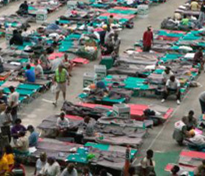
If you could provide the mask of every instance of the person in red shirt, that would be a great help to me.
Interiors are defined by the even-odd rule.
[[[153,33],[151,29],[151,26],[150,26],[146,29],[148,30],[144,32],[143,39],[143,51],[145,52],[149,52],[150,51],[153,40]]]

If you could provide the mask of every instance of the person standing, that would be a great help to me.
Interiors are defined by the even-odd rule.
[[[9,141],[10,143],[11,141],[11,135],[10,128],[12,124],[12,118],[10,112],[11,114],[11,109],[12,108],[8,107],[0,114],[0,126],[1,132],[3,136],[7,136]]]
[[[201,6],[200,12],[198,20],[199,25],[197,26],[200,28],[202,28],[205,21],[205,2],[204,0]]]
[[[69,86],[70,81],[69,79],[69,75],[65,68],[63,68],[63,65],[59,65],[58,69],[55,71],[54,82],[55,83],[57,84],[56,90],[56,94],[55,101],[53,104],[55,106],[57,106],[57,103],[59,96],[60,91],[62,91],[63,95],[64,102],[66,99],[66,81]]]
[[[201,107],[202,114],[205,114],[205,91],[203,92],[199,95],[199,100]]]
[[[18,108],[19,98],[19,93],[14,90],[16,89],[12,86],[10,86],[9,89],[11,93],[10,93],[8,101],[8,104],[11,109],[11,113],[13,121],[14,123],[15,121],[16,120],[18,116],[17,115]]]
[[[151,50],[151,46],[153,42],[153,33],[150,25],[147,29],[148,30],[144,32],[143,37],[143,51],[145,52],[149,52]]]

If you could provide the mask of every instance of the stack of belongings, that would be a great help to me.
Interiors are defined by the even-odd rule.
[[[124,54],[118,58],[114,64],[114,65],[115,66],[108,70],[108,74],[115,75],[125,75],[133,77],[140,77],[144,78],[147,77],[148,74],[151,69],[149,66],[154,66],[157,64],[158,60],[158,58],[163,56],[165,54],[151,53],[141,52],[139,53],[135,51],[127,49],[126,54]]]
[[[113,82],[108,85],[103,79],[102,81],[99,81],[106,87],[102,88],[98,87],[94,84],[92,84],[87,87],[83,89],[83,93],[82,93],[78,96],[83,102],[92,103],[106,104],[110,105],[117,103],[117,104],[121,103],[125,103],[129,102],[133,94],[133,92],[132,90],[128,90],[121,87],[120,86],[117,82]]]
[[[105,116],[105,115],[99,119],[98,120],[99,123],[104,124],[115,124],[121,126],[126,126],[131,127],[142,128],[143,129],[148,128],[153,125],[153,121],[154,119],[158,119],[158,122],[161,123],[165,122],[168,118],[170,118],[173,112],[173,109],[171,108],[167,108],[163,106],[156,105],[152,105],[132,104],[127,104],[127,105],[130,109],[130,118],[126,118],[124,119],[120,118],[113,112],[113,108],[112,106],[108,106],[95,104],[81,103],[80,105],[85,107],[96,108],[96,107],[101,108],[99,107],[108,109],[110,113]]]

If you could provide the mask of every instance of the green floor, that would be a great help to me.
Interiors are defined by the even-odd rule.
[[[181,151],[176,151],[172,152],[158,153],[157,152],[155,153],[154,158],[154,159],[156,163],[155,170],[157,175],[162,176],[169,176],[170,174],[164,170],[167,164],[170,163],[177,163],[178,159],[179,159],[179,155]]]

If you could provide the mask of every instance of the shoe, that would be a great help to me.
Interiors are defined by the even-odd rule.
[[[165,101],[165,99],[163,99],[162,98],[161,103],[164,103]]]
[[[181,101],[180,103],[180,100],[177,100],[177,104],[180,105]]]
[[[55,102],[51,103],[56,107],[57,107],[57,103]]]

